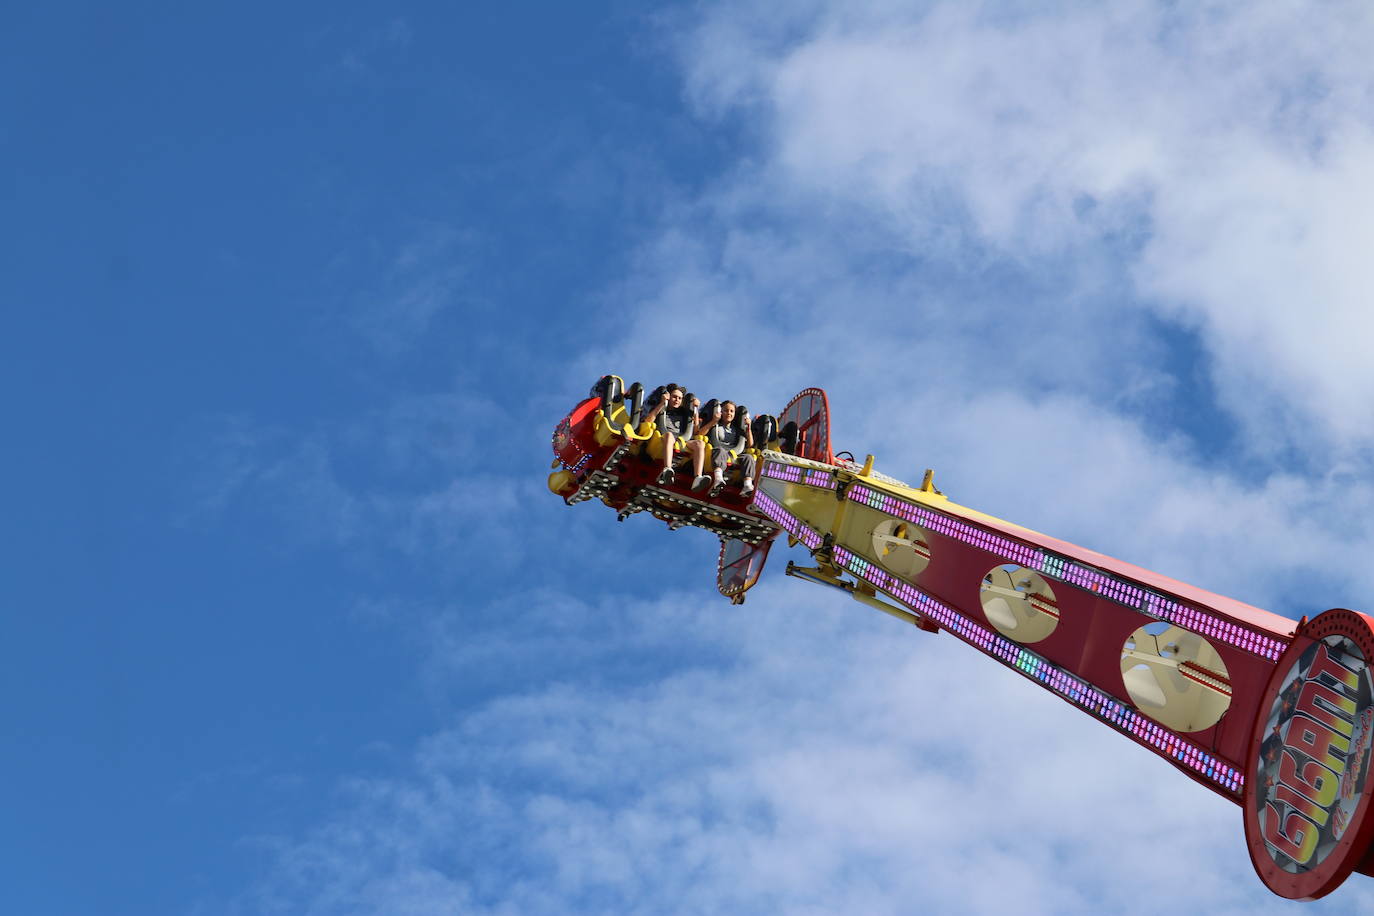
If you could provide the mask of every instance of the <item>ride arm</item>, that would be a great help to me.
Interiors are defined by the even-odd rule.
[[[822,567],[854,576],[857,588],[867,586],[1044,686],[1163,757],[1208,788],[1234,802],[1240,800],[1251,725],[1273,666],[1291,640],[1292,621],[1225,599],[957,505],[942,496],[858,472],[771,452],[766,454],[754,507],[807,547]],[[1131,695],[1123,677],[1123,645],[1139,628],[1158,622],[1203,635],[1214,652],[1189,667],[1206,676],[1161,709]],[[1000,584],[1004,568],[1033,583],[1021,599],[983,588]],[[1181,702],[1183,718],[1170,719]]]

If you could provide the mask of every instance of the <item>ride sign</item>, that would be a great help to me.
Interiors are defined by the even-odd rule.
[[[1374,675],[1369,666],[1374,640],[1368,617],[1338,609],[1321,615],[1305,627],[1278,665],[1263,702],[1253,741],[1254,753],[1245,806],[1247,836],[1256,870],[1273,891],[1287,897],[1305,899],[1322,896],[1340,884],[1361,863],[1374,827],[1374,819],[1368,819],[1365,793],[1374,723]]]

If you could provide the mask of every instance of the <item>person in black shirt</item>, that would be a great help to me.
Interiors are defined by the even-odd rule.
[[[737,405],[730,401],[724,401],[719,406],[714,416],[707,421],[700,430],[712,447],[712,462],[713,470],[711,496],[718,495],[724,486],[724,475],[734,452],[739,455],[738,464],[742,474],[741,494],[747,496],[753,491],[756,466],[756,458],[744,450],[752,447],[752,433],[747,415],[742,414],[736,423]]]
[[[692,438],[695,432],[696,414],[696,398],[691,405],[684,404],[686,394],[681,386],[671,384],[666,387],[665,396],[655,404],[645,418],[645,422],[655,422],[665,438],[664,467],[656,481],[661,485],[671,484],[676,479],[672,466],[675,453],[675,443],[681,440],[685,452],[692,458],[696,477],[693,483],[693,489],[704,489],[710,479],[703,476],[704,450],[702,443]]]

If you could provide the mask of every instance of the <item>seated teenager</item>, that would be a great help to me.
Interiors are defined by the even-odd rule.
[[[704,450],[700,442],[693,440],[696,419],[694,407],[683,403],[686,397],[684,389],[677,384],[669,384],[662,398],[652,406],[645,418],[645,422],[655,422],[664,439],[664,467],[657,479],[658,484],[667,485],[674,482],[673,464],[675,452],[675,443],[681,442],[685,452],[692,457],[698,481],[702,479],[702,469],[704,462]]]
[[[724,475],[730,463],[733,451],[741,453],[737,463],[743,477],[740,494],[747,495],[753,491],[756,459],[744,450],[752,447],[752,432],[745,416],[737,417],[738,408],[732,401],[725,401],[719,406],[715,415],[706,421],[701,430],[712,447],[712,459],[713,471],[710,495],[718,495],[724,487]]]

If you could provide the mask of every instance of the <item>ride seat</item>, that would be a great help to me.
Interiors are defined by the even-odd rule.
[[[595,427],[595,437],[598,444],[604,447],[612,445],[621,438],[625,438],[624,434],[627,430],[630,417],[623,402],[618,401],[611,404],[609,415],[604,410],[599,410]]]
[[[655,461],[663,461],[666,444],[666,438],[654,423],[646,421],[640,427],[640,437],[645,440],[644,451]],[[674,442],[674,456],[673,463],[677,464],[681,457],[686,457],[684,440],[678,437]]]
[[[594,429],[594,437],[599,446],[608,447],[624,436],[629,415],[624,402],[624,382],[619,376],[607,375],[600,378],[591,390],[590,396],[600,398],[600,407],[597,412]]]

